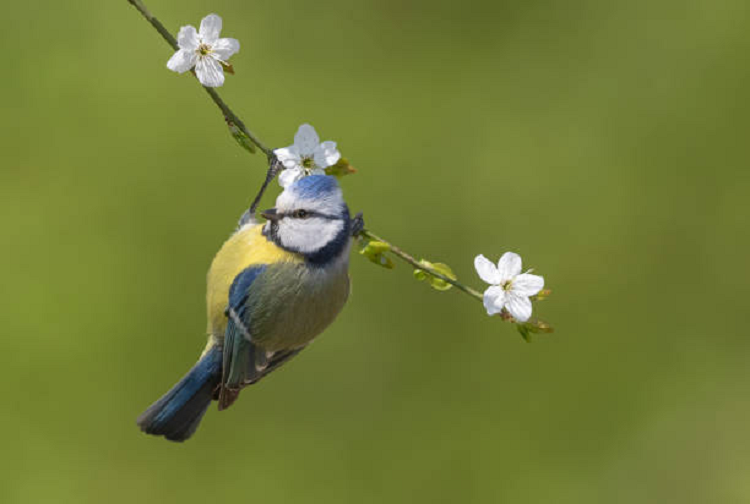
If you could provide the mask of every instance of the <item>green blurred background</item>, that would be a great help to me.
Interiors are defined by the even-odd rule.
[[[511,326],[486,316],[481,305],[456,292],[438,293],[415,281],[405,264],[390,272],[352,257],[353,297],[335,324],[294,362],[244,394],[234,407],[220,415],[212,408],[195,438],[182,446],[139,433],[134,418],[187,370],[203,347],[205,271],[264,177],[262,156],[250,157],[233,143],[217,110],[193,79],[166,71],[171,49],[125,0],[69,2],[11,2],[3,7],[0,140],[1,322],[3,339],[0,487],[7,503],[295,502],[734,503],[750,501],[750,343],[746,326],[749,234],[750,26],[746,1],[393,1],[148,1],[149,7],[173,32],[212,11],[224,16],[224,35],[241,39],[242,51],[232,59],[237,72],[220,93],[266,144],[288,146],[299,123],[310,122],[360,170],[343,182],[351,209],[364,211],[370,228],[419,256],[449,263],[462,278],[480,289],[472,258],[515,250],[545,278],[554,295],[535,309],[558,330],[527,345]]]

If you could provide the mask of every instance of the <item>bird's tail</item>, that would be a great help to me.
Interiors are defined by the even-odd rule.
[[[183,441],[187,439],[195,432],[213,397],[215,390],[221,381],[222,349],[214,345],[175,386],[140,415],[137,422],[143,432],[154,435],[161,436],[173,441]]]

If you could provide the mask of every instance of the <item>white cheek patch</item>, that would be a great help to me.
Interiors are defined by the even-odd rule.
[[[304,254],[316,252],[324,247],[331,241],[342,231],[345,223],[341,220],[334,220],[317,217],[306,219],[284,218],[279,222],[277,235],[282,245],[287,248]]]

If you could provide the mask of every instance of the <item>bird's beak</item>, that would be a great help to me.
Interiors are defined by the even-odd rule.
[[[281,215],[278,214],[276,208],[272,208],[261,212],[261,216],[268,220],[273,222],[277,221],[281,219]]]

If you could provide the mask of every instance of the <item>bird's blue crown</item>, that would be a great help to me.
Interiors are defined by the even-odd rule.
[[[335,177],[324,175],[311,175],[300,179],[293,183],[288,189],[297,197],[302,199],[313,200],[324,198],[331,195],[337,191],[339,187]]]

